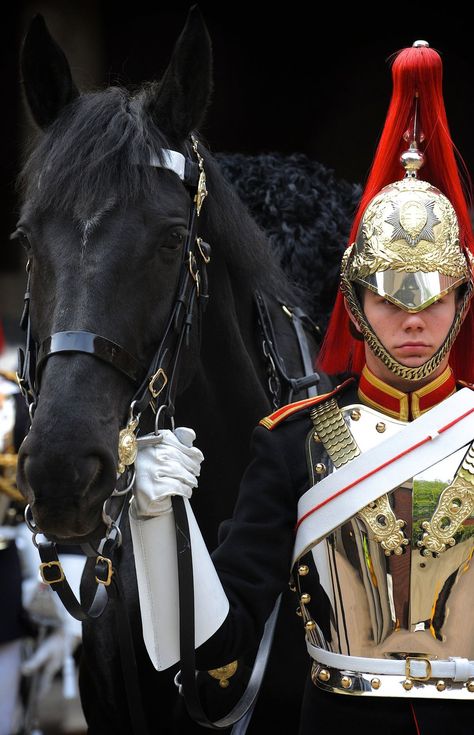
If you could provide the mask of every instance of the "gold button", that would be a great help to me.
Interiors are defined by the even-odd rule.
[[[383,422],[379,422],[376,424],[376,428],[377,432],[382,433],[384,433],[386,429],[386,424]]]
[[[305,629],[308,631],[313,631],[316,626],[316,624],[314,620],[308,620],[305,624]]]
[[[317,474],[321,474],[325,472],[326,471],[326,467],[325,464],[320,462],[315,465],[315,470]]]
[[[467,688],[469,692],[474,692],[474,680],[471,679],[467,684]]]
[[[341,686],[345,689],[349,689],[352,685],[352,680],[351,678],[347,676],[343,676],[341,679]]]
[[[381,682],[379,678],[373,678],[371,681],[371,685],[373,689],[379,689],[381,685]]]
[[[405,690],[408,691],[412,689],[413,685],[413,681],[410,679],[406,679],[403,683],[402,685]]]
[[[446,685],[444,681],[443,680],[439,680],[436,685],[436,689],[439,691],[443,691],[446,689]]]
[[[352,420],[357,421],[360,419],[361,415],[360,410],[356,409],[355,409],[351,411],[350,416]]]
[[[298,568],[298,575],[302,576],[306,576],[309,572],[309,567],[306,565],[300,565]]]
[[[325,669],[321,669],[318,674],[318,679],[321,681],[325,682],[329,680],[330,678],[330,673],[329,671]]]
[[[311,595],[308,593],[303,593],[300,598],[300,600],[301,604],[305,605],[309,603],[311,600]]]

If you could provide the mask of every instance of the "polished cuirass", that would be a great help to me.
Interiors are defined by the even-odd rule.
[[[474,468],[471,464],[471,437],[466,436],[466,444],[453,453],[367,505],[313,547],[305,563],[299,562],[297,581],[309,650],[314,659],[312,676],[315,684],[327,690],[357,695],[474,698],[474,572],[471,561],[474,549]],[[313,482],[403,429],[406,424],[361,404],[326,410],[325,424],[316,420],[307,441],[309,468]],[[306,579],[313,561],[316,567],[322,603],[314,613]],[[324,442],[324,426],[331,426]],[[321,453],[322,438],[325,452]]]

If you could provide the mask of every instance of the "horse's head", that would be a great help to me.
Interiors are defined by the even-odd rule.
[[[154,358],[179,293],[183,290],[184,270],[194,279],[196,263],[188,257],[189,231],[197,218],[193,202],[199,173],[199,156],[190,136],[203,119],[211,88],[211,48],[208,34],[198,9],[191,11],[161,82],[149,85],[133,96],[118,87],[81,95],[74,84],[66,56],[51,37],[41,16],[33,19],[22,50],[22,70],[27,103],[43,134],[23,170],[24,201],[16,235],[26,249],[29,273],[29,324],[31,331],[23,377],[32,402],[33,422],[19,455],[18,485],[32,507],[34,520],[43,532],[62,538],[87,536],[99,525],[101,507],[116,485],[119,430],[128,422],[132,397],[144,401],[139,385],[149,383]],[[186,320],[186,307],[175,313],[175,322]],[[163,384],[161,373],[150,386],[157,391]],[[190,349],[198,349],[191,336]]]

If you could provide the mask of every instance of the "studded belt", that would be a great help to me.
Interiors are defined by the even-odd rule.
[[[399,659],[381,659],[342,655],[324,650],[307,641],[307,649],[313,659],[312,680],[319,687],[333,691],[339,691],[346,694],[377,694],[383,696],[406,696],[410,694],[416,697],[439,697],[442,693],[445,698],[465,698],[474,699],[474,662],[461,657],[450,657],[446,660],[431,659],[421,655],[405,656]]]

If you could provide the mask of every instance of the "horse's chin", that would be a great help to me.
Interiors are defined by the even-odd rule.
[[[93,540],[99,540],[103,534],[104,526],[100,510],[65,512],[52,511],[48,503],[47,507],[36,501],[30,505],[34,523],[38,531],[45,535],[48,539],[65,545],[89,543]]]

